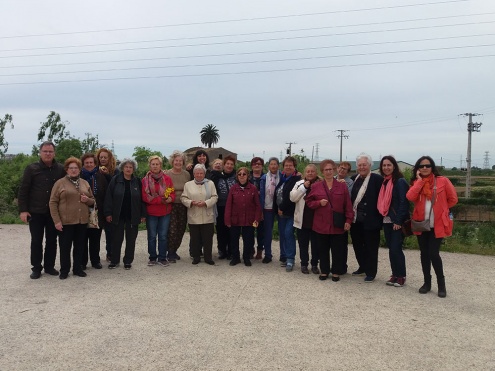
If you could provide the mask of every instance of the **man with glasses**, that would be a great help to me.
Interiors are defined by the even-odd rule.
[[[41,143],[40,150],[40,161],[27,166],[24,172],[18,195],[18,204],[20,215],[20,219],[25,223],[29,223],[29,227],[31,235],[31,258],[32,272],[30,276],[31,280],[40,278],[42,269],[49,275],[58,276],[59,272],[54,268],[57,249],[57,233],[49,209],[49,200],[54,183],[58,180],[64,177],[65,173],[63,166],[55,161],[55,145],[49,141]],[[45,250],[43,255],[43,238],[45,235]]]

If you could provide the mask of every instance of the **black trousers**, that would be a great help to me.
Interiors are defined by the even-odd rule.
[[[82,270],[81,265],[82,254],[86,238],[86,234],[87,224],[75,224],[73,225],[63,225],[63,229],[59,236],[60,250],[60,273],[69,273],[71,266],[71,251],[72,249],[73,261],[73,272],[79,272]]]
[[[299,247],[300,254],[301,266],[308,266],[309,262],[309,247],[311,243],[311,266],[318,266],[319,258],[318,240],[316,232],[313,232],[311,228],[302,228],[297,230],[297,236]]]
[[[30,247],[31,251],[31,256],[30,256],[32,268],[33,271],[41,271],[43,268],[48,269],[54,268],[57,251],[57,231],[55,228],[53,220],[49,213],[45,214],[39,214],[31,213],[31,217],[29,223],[29,228],[31,236],[31,243]],[[45,249],[43,253],[43,239],[45,236]]]
[[[364,223],[360,222],[356,222],[352,224],[350,232],[354,250],[359,266],[359,270],[364,271],[367,276],[375,277],[377,273],[378,259],[378,254],[380,239],[380,233],[381,229],[368,230],[364,228]]]
[[[203,246],[203,255],[205,261],[212,261],[212,252],[214,229],[214,223],[208,223],[206,224],[190,224],[189,223],[191,256],[195,259],[199,261],[201,253],[201,249]]]
[[[440,254],[440,248],[443,238],[436,238],[434,233],[434,229],[430,229],[432,230],[428,232],[422,232],[417,238],[420,249],[420,256],[423,273],[426,278],[429,278],[431,271],[431,266],[433,266],[435,273],[438,277],[444,277],[443,267],[443,263]]]
[[[243,260],[250,260],[254,247],[254,232],[255,228],[252,226],[230,226],[230,243],[232,258],[235,259],[240,259],[239,239],[242,234],[243,241]]]
[[[225,210],[225,206],[217,206],[217,211],[218,213],[216,226],[218,251],[227,255],[231,255],[230,246],[230,228],[225,225],[224,218]]]
[[[317,236],[320,258],[320,267],[321,273],[327,275],[331,273],[341,275],[346,273],[345,247],[347,246],[347,233],[339,234],[321,234],[315,233]],[[330,250],[331,252],[331,267],[330,264]]]
[[[100,263],[100,242],[102,233],[102,229],[96,228],[87,228],[86,233],[86,240],[84,246],[81,263],[82,266],[87,266],[88,262],[88,254],[89,256],[89,260],[93,266]]]
[[[132,225],[130,221],[127,221],[121,218],[117,224],[113,224],[113,228],[112,232],[113,236],[111,258],[111,264],[119,264],[120,262],[121,250],[124,239],[124,233],[126,244],[125,251],[123,261],[124,264],[132,264],[134,258],[135,248],[135,244],[138,233],[138,225]]]
[[[263,221],[259,221],[258,226],[255,230],[256,236],[257,246],[257,250],[264,250],[264,221],[262,220]]]

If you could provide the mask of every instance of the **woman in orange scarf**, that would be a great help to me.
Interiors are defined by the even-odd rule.
[[[425,294],[431,290],[431,266],[432,264],[437,277],[439,297],[446,297],[446,290],[442,259],[439,254],[440,248],[443,238],[451,235],[453,227],[453,218],[449,209],[459,202],[455,189],[449,179],[440,175],[432,158],[428,156],[422,156],[417,161],[413,169],[413,175],[416,177],[411,180],[411,187],[406,195],[407,199],[414,203],[414,209],[412,219],[418,221],[430,220],[430,230],[422,232],[414,232],[417,236],[421,254],[421,261],[424,278],[424,284],[419,290],[420,293]]]

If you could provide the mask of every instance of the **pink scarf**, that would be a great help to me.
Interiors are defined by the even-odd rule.
[[[392,175],[390,175],[385,177],[380,190],[378,198],[377,207],[378,211],[384,216],[388,215],[388,212],[390,207],[392,196],[393,186]]]
[[[152,200],[157,197],[163,197],[165,192],[166,186],[165,182],[163,178],[163,171],[156,175],[149,171],[143,179],[143,188],[146,194],[146,198],[144,201],[150,204]]]

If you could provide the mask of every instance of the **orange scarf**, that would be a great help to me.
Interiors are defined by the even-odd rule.
[[[420,194],[425,196],[428,200],[431,200],[434,181],[434,175],[433,173],[428,176],[429,177],[423,178],[423,180],[424,184],[420,192]]]

